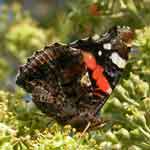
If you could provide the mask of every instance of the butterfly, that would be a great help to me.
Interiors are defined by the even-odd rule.
[[[98,35],[75,41],[71,43],[67,44],[57,43],[51,44],[46,46],[41,50],[36,51],[32,56],[28,58],[26,64],[20,66],[16,79],[16,84],[23,88],[28,92],[32,94],[32,100],[41,111],[52,117],[59,123],[62,125],[70,124],[70,125],[78,130],[83,130],[89,122],[91,129],[101,124],[103,120],[99,117],[98,113],[110,95],[117,84],[124,70],[128,60],[128,57],[132,47],[132,41],[134,36],[134,32],[128,27],[124,27],[116,26],[111,28],[106,32],[100,36]]]

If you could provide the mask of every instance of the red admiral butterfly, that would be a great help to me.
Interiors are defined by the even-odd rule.
[[[46,46],[43,50],[35,52],[28,60],[26,64],[21,66],[18,73],[16,82],[19,86],[23,87],[26,91],[32,93],[32,99],[35,104],[46,114],[51,116],[55,119],[61,124],[70,124],[79,130],[84,129],[89,122],[91,123],[90,127],[92,128],[100,124],[102,121],[97,114],[108,98],[112,91],[116,85],[119,79],[122,74],[127,62],[128,57],[131,47],[131,42],[133,38],[133,33],[129,27],[112,27],[109,31],[105,33],[100,37],[98,35],[84,39],[79,40],[69,44],[68,45],[56,43],[51,45]]]

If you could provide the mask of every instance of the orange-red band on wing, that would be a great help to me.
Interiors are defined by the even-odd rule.
[[[100,75],[103,73],[104,69],[102,66],[98,65],[97,65],[95,70],[94,70],[92,74],[92,78],[97,81],[98,80]]]
[[[87,52],[83,52],[83,58],[86,65],[88,69],[93,70],[91,71],[95,70],[97,63],[96,65],[96,61],[93,55]]]
[[[96,84],[99,89],[104,92],[108,94],[110,94],[112,90],[110,85],[107,79],[104,75],[103,73],[104,69],[101,65],[97,64],[95,59],[93,55],[87,52],[83,52],[83,55],[84,61],[88,69],[92,71],[92,79],[96,81]]]

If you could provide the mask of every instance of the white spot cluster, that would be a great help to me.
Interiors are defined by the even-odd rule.
[[[112,46],[111,43],[104,43],[103,46],[103,48],[107,50],[111,50]]]
[[[117,52],[115,52],[111,54],[110,58],[114,64],[115,64],[120,68],[124,68],[125,67],[127,62],[126,61],[126,60],[121,57]]]

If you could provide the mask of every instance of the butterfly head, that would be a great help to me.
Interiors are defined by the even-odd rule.
[[[127,47],[131,47],[132,45],[132,41],[134,37],[134,33],[132,29],[131,31],[131,28],[127,26],[119,27],[118,25],[117,29],[118,37],[121,38],[119,39],[123,41],[121,42],[125,42],[124,43]]]

